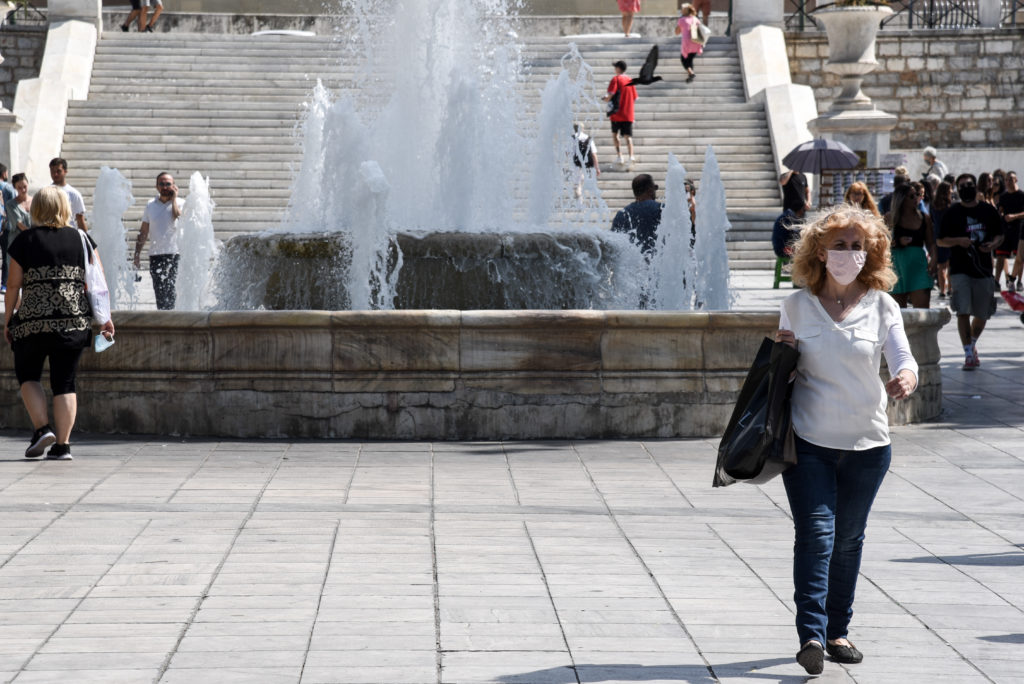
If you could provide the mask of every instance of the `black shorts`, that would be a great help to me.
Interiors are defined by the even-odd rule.
[[[141,0],[130,0],[132,10],[140,10],[141,8]]]
[[[75,393],[76,389],[75,381],[78,364],[83,350],[82,348],[67,348],[43,335],[34,335],[15,342],[13,346],[15,371],[19,386],[27,382],[37,382],[41,380],[44,361],[49,357],[50,371],[50,387],[54,396]]]
[[[613,134],[617,133],[626,136],[632,137],[633,131],[633,122],[627,121],[611,121],[611,129]]]

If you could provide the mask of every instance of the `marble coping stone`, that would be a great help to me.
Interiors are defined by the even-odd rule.
[[[721,433],[758,344],[778,325],[776,312],[514,311],[376,311],[116,312],[117,344],[103,355],[86,351],[79,370],[79,430],[101,432],[238,437],[402,439],[508,439],[713,436]],[[950,318],[947,310],[906,311],[907,334],[921,369],[920,389],[910,400],[890,406],[892,423],[916,422],[936,416],[942,407],[937,332]],[[28,428],[13,372],[13,357],[8,351],[0,360],[0,425]]]

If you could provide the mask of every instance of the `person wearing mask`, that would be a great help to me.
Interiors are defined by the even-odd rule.
[[[904,308],[908,303],[915,308],[929,308],[931,290],[934,284],[930,274],[936,262],[936,248],[933,229],[930,216],[921,210],[921,202],[924,197],[924,187],[919,183],[911,183],[897,188],[893,193],[890,212],[885,215],[885,220],[892,232],[891,244],[893,269],[899,278],[892,291],[894,299]]]
[[[1020,189],[1016,172],[1010,170],[1005,176],[1006,190],[999,198],[998,209],[1005,222],[1005,240],[996,250],[996,273],[997,281],[1005,266],[1006,272],[1006,289],[1020,292],[1024,287],[1021,281],[1024,265],[1019,248],[1022,229],[1024,225],[1024,192]],[[1011,270],[1008,263],[1009,257],[1014,257],[1014,262]]]
[[[844,197],[844,202],[869,212],[876,216],[881,216],[873,197],[867,185],[863,182],[858,181],[851,184],[847,190]]]
[[[51,185],[38,191],[31,204],[32,228],[20,233],[11,244],[9,286],[5,296],[5,339],[12,345],[15,371],[22,399],[35,429],[24,457],[39,458],[49,446],[48,460],[72,460],[70,437],[77,413],[75,376],[82,351],[91,343],[92,324],[91,311],[85,288],[86,258],[102,268],[95,245],[87,235],[70,226],[71,210],[66,193]],[[46,397],[41,382],[44,363],[48,360],[55,430],[50,427]],[[114,334],[114,324],[108,319],[100,329],[109,340]]]
[[[797,633],[800,647],[795,659],[811,675],[822,673],[826,651],[836,663],[855,664],[863,661],[863,654],[848,638],[867,522],[872,503],[891,462],[891,447],[886,408],[889,399],[903,400],[916,390],[919,370],[910,350],[899,305],[887,293],[897,279],[889,264],[889,234],[882,220],[869,212],[844,204],[805,227],[794,249],[793,280],[801,288],[783,302],[775,340],[797,348],[800,355],[792,384],[791,413],[798,462],[781,474],[794,524],[793,575]],[[878,374],[883,353],[892,378],[884,383]]]
[[[923,151],[923,158],[926,168],[923,176],[934,175],[941,179],[948,175],[949,171],[946,164],[937,158],[937,149],[931,146],[926,146]]]
[[[952,185],[944,181],[937,186],[934,198],[928,209],[932,220],[933,232],[937,237],[940,233],[943,217],[953,203],[952,194]],[[950,248],[937,245],[936,250],[936,276],[939,292],[939,299],[946,299],[950,294],[949,271]]]
[[[992,251],[1003,241],[1002,219],[995,207],[979,200],[977,181],[972,174],[962,174],[955,180],[960,201],[952,206],[943,217],[938,245],[950,248],[950,279],[952,290],[950,305],[957,318],[958,331],[965,354],[963,370],[970,371],[979,367],[981,362],[977,350],[977,343],[989,318],[994,314],[996,307],[994,299],[996,285],[993,275]]]

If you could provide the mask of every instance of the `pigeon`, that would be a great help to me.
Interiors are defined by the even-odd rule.
[[[644,64],[641,68],[639,76],[631,80],[629,85],[648,85],[654,82],[664,80],[659,76],[655,76],[654,72],[658,64],[659,50],[656,43],[651,49]]]

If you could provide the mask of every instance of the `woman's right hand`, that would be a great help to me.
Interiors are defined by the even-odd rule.
[[[109,320],[101,326],[100,331],[108,340],[113,339],[115,332],[114,326],[111,320]]]
[[[795,349],[796,347],[796,340],[795,333],[790,330],[780,329],[776,331],[775,338],[775,342],[781,342],[790,346]]]

